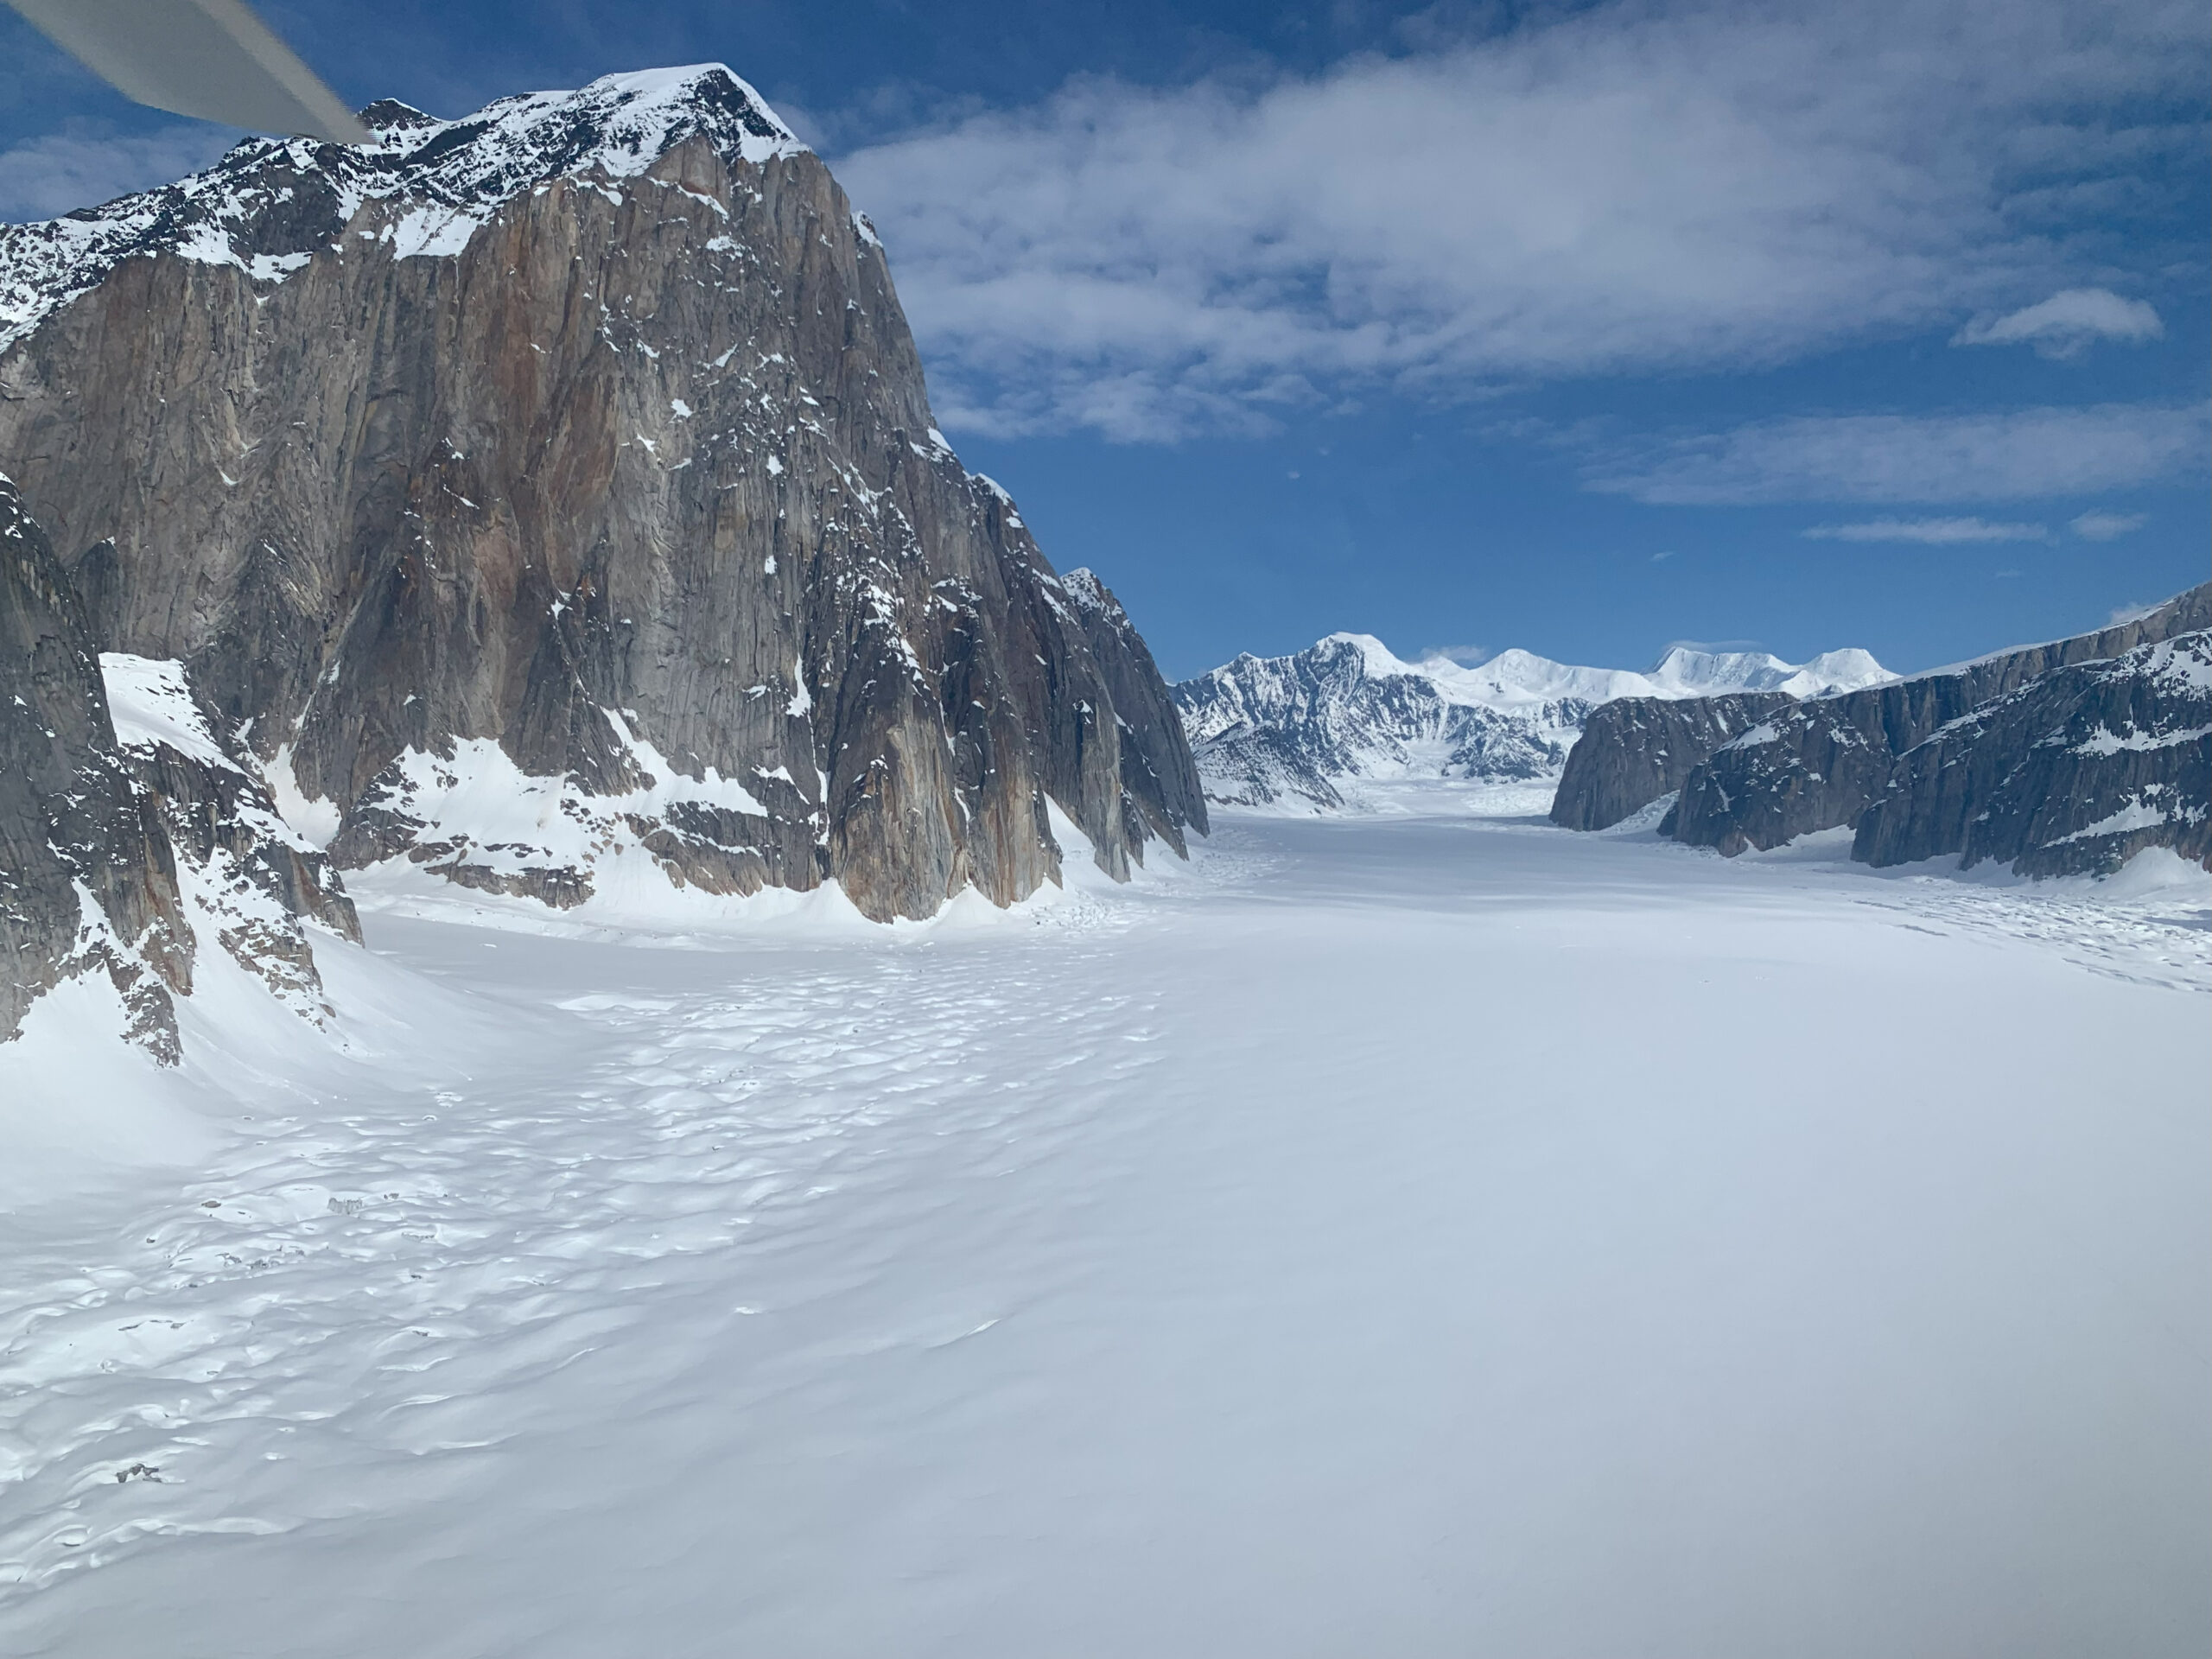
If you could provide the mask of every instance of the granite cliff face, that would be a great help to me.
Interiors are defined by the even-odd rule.
[[[1599,830],[1620,823],[1654,801],[1681,791],[1688,779],[1715,750],[1792,706],[1794,699],[1782,693],[1764,692],[1686,699],[1626,698],[1593,710],[1580,740],[1568,753],[1549,814],[1552,823],[1577,830]]]
[[[1725,854],[1772,848],[1806,833],[1850,824],[1885,791],[1898,758],[1949,723],[2058,668],[2108,658],[2212,623],[2212,588],[2195,588],[2137,620],[2066,639],[2002,652],[1974,662],[1836,697],[1798,705],[1723,745],[1690,774],[1662,832],[1689,844],[1713,847]]]
[[[1858,818],[1852,856],[1878,868],[1955,853],[1965,868],[1994,859],[2024,874],[2110,874],[2145,847],[2164,846],[2200,864],[2212,860],[2212,632],[2199,631],[2137,647],[2115,658],[2055,669],[1945,727],[1898,758],[1884,791]]]
[[[133,784],[116,741],[91,627],[46,535],[24,511],[13,483],[0,478],[0,1040],[14,1035],[32,1001],[62,981],[94,969],[106,972],[125,1004],[130,1034],[173,1060],[176,1044],[172,991],[190,988],[191,937],[181,917],[174,854],[155,810]]]
[[[308,1020],[326,1014],[307,924],[344,939],[359,938],[353,907],[321,854],[283,824],[248,758],[219,742],[177,664],[101,652],[86,608],[39,524],[29,516],[12,482],[0,478],[0,1041],[13,1036],[35,998],[65,981],[92,971],[105,974],[121,999],[125,1033],[166,1062],[179,1058],[175,995],[189,994],[211,942]]]
[[[342,868],[401,860],[461,885],[570,906],[620,870],[721,894],[837,882],[870,918],[926,917],[968,885],[1006,905],[1059,874],[1046,802],[1058,804],[1112,874],[1206,821],[1194,769],[1157,672],[1118,606],[1090,579],[1054,575],[1003,491],[963,468],[937,429],[880,245],[819,160],[726,69],[611,77],[580,92],[507,99],[455,123],[386,103],[365,111],[373,148],[250,140],[204,175],[51,224],[0,229],[0,458],[62,549],[89,626],[111,652],[183,665],[190,693]]]
[[[2198,643],[2212,620],[2212,587],[2198,587],[2139,617],[2101,630],[1829,697],[1764,706],[1730,697],[1651,709],[1624,702],[1599,712],[1575,751],[1552,810],[1554,823],[1598,829],[1679,789],[1660,833],[1726,854],[1774,848],[1806,833],[1856,824],[1853,857],[1884,865],[1955,853],[1969,862],[2000,858],[2024,874],[2101,873],[2145,846],[2166,845],[2199,860],[2212,796]]]

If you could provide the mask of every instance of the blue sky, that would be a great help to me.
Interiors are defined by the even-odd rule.
[[[1673,640],[1756,643],[1790,658],[1859,644],[1902,671],[2082,628],[2207,577],[2210,30],[2201,3],[1399,5],[1006,4],[335,4],[299,0],[263,12],[350,102],[392,94],[448,117],[503,95],[652,65],[721,60],[751,79],[824,155],[885,236],[944,424],[966,460],[1009,487],[1055,563],[1095,567],[1124,598],[1171,676],[1357,628],[1405,652],[1523,646],[1570,660],[1640,666]],[[0,218],[39,217],[178,175],[219,155],[231,136],[122,102],[0,9]]]

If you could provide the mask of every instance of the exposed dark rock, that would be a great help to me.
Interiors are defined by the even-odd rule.
[[[1629,697],[1601,705],[1589,714],[1580,739],[1569,751],[1549,815],[1553,823],[1576,830],[1600,830],[1622,822],[1656,800],[1681,790],[1694,770],[1718,748],[1769,718],[1795,706],[1796,700],[1785,693],[1770,692],[1684,699]]]
[[[1003,493],[964,471],[937,431],[881,247],[823,166],[732,75],[613,77],[579,93],[505,101],[457,124],[372,105],[378,147],[249,140],[206,175],[56,226],[0,227],[0,299],[23,324],[0,348],[0,454],[66,546],[112,543],[98,583],[106,647],[186,664],[226,730],[340,821],[331,855],[343,868],[404,855],[462,884],[572,903],[607,857],[658,859],[671,878],[717,892],[836,880],[870,917],[926,916],[969,883],[1003,905],[1058,875],[1046,801],[1057,801],[1117,875],[1154,834],[1176,846],[1204,817],[1187,749],[1154,667],[1120,612],[1071,603]],[[546,802],[541,829],[474,821],[467,785],[505,768]]]
[[[2137,647],[2115,658],[2055,669],[1974,710],[1897,757],[1883,792],[1858,818],[1852,857],[1880,867],[1956,853],[1966,868],[1993,858],[2029,875],[2110,873],[2145,847],[2165,846],[2202,864],[2212,859],[2212,633],[2198,631]]]
[[[303,921],[358,942],[355,911],[322,854],[285,825],[249,755],[219,739],[208,709],[194,700],[181,664],[98,652],[92,626],[68,577],[10,482],[0,478],[0,1041],[16,1035],[30,1002],[63,980],[94,969],[106,972],[124,1001],[125,1034],[170,1064],[181,1056],[173,994],[189,995],[209,938],[310,1020],[327,1012]]]
[[[190,990],[194,938],[181,914],[175,855],[154,806],[135,785],[117,742],[91,628],[43,531],[27,513],[14,484],[0,477],[0,1041],[14,1037],[31,1001],[62,980],[97,969],[109,975],[125,1003],[130,1034],[166,1061],[178,1057],[172,993]]]
[[[1119,735],[1122,804],[1129,846],[1139,854],[1147,837],[1157,836],[1182,855],[1186,849],[1183,831],[1186,826],[1205,834],[1209,823],[1204,791],[1171,694],[1149,652],[1120,602],[1091,570],[1071,569],[1060,580],[1110,697]]]
[[[2140,618],[2068,639],[2001,652],[1974,662],[1833,697],[1810,700],[1777,713],[1714,752],[1688,776],[1662,832],[1689,844],[1713,847],[1725,855],[1777,846],[1804,834],[1852,823],[1886,789],[1897,758],[1954,721],[2057,668],[2104,659],[2212,624],[2212,585],[2190,590]]]
[[[359,943],[356,911],[324,853],[283,822],[257,766],[242,746],[218,735],[222,724],[193,693],[181,665],[110,652],[100,658],[120,752],[143,799],[153,805],[174,850],[186,916],[202,944],[209,937],[296,1013],[317,1021],[329,1013],[305,924],[312,922],[343,941]]]

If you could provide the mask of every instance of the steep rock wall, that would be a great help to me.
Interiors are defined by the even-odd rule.
[[[963,470],[931,421],[919,364],[879,244],[825,168],[735,77],[715,67],[506,101],[459,124],[372,105],[381,149],[251,142],[160,201],[112,205],[89,231],[18,240],[15,280],[58,297],[0,357],[0,453],[82,569],[114,649],[187,664],[194,684],[285,786],[335,808],[341,866],[404,856],[464,883],[573,903],[607,856],[652,857],[675,881],[734,893],[837,880],[870,917],[926,916],[970,882],[1001,905],[1058,876],[1046,798],[1063,807],[1117,875],[1154,833],[1178,846],[1199,796],[1188,752],[1133,630],[1094,627],[1066,598],[1007,498]],[[471,802],[500,782],[543,797],[534,821],[474,822]]]
[[[1719,747],[1690,774],[1662,831],[1688,844],[1713,847],[1726,855],[1779,845],[1803,834],[1852,823],[1886,790],[1897,758],[1948,724],[2056,669],[2107,658],[2212,624],[2212,585],[2190,590],[2142,617],[2086,634],[1997,654],[1966,664],[1792,707]]]
[[[13,482],[0,477],[0,1041],[14,1037],[33,1001],[61,981],[88,971],[105,970],[124,1001],[130,1034],[168,1060],[176,1058],[176,1027],[171,993],[190,989],[194,940],[181,912],[175,855],[154,804],[136,787],[116,740],[90,623],[44,531],[26,511]]]
[[[1852,857],[1878,868],[1955,853],[1966,868],[1993,858],[2030,875],[2108,874],[2147,846],[2166,846],[2202,864],[2212,858],[2212,634],[2200,631],[2139,646],[2115,658],[2054,669],[1954,722],[1897,758],[1884,791],[1857,819]]]
[[[1720,747],[1795,705],[1796,699],[1783,693],[1768,691],[1691,699],[1626,698],[1599,706],[1590,714],[1580,738],[1568,753],[1549,814],[1552,823],[1584,832],[1610,828],[1663,796],[1680,791],[1693,772]]]

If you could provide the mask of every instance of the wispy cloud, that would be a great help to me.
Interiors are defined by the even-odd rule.
[[[838,174],[883,233],[947,423],[999,435],[1087,427],[1123,440],[1264,428],[1285,408],[1328,406],[1349,381],[1459,396],[1486,385],[1653,368],[1764,365],[1873,335],[1941,328],[2079,278],[2071,250],[2115,189],[2139,205],[2173,193],[2174,161],[2202,142],[2198,120],[2160,114],[2163,99],[2194,106],[2203,55],[2200,18],[2186,6],[2090,7],[2084,0],[2019,0],[2003,7],[1880,0],[1849,9],[1621,0],[1508,31],[1344,62],[1326,73],[1160,88],[1084,79],[1033,108],[957,116],[837,159]]]
[[[80,120],[59,133],[36,137],[0,152],[0,222],[19,222],[51,218],[138,190],[165,184],[212,163],[237,139],[235,132],[204,124],[167,127],[147,134],[123,136]]]
[[[2069,521],[2069,526],[2077,537],[2094,542],[2109,542],[2139,529],[2147,522],[2146,515],[2140,513],[2121,513],[2092,510],[2080,515]]]
[[[2108,404],[2080,408],[2044,407],[1984,415],[1924,417],[1895,415],[1788,418],[1626,448],[1593,459],[1587,470],[1587,487],[1660,505],[1740,505],[1788,502],[1977,503],[2079,495],[2203,472],[2212,424],[2203,406]]]
[[[1974,517],[1908,518],[1884,518],[1865,522],[1815,525],[1801,532],[1805,538],[1859,543],[1910,543],[1935,546],[2050,540],[2049,527],[2040,523],[1994,522]]]
[[[2165,329],[2155,309],[2148,302],[2127,299],[2101,287],[2063,289],[2042,302],[2005,315],[1973,321],[1952,338],[1954,346],[2029,344],[2043,355],[2058,359],[2076,356],[2099,339],[2139,344],[2163,337]]]

